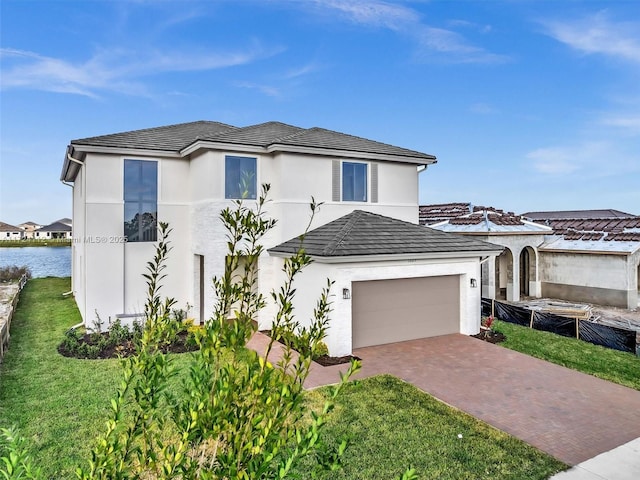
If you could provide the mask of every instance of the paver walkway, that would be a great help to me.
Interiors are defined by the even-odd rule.
[[[463,335],[450,335],[357,349],[353,353],[362,359],[363,366],[356,378],[362,378],[385,373],[399,377],[441,400],[474,416],[548,453],[569,465],[574,465],[640,437],[640,392],[504,348]],[[315,365],[305,385],[309,388],[338,382],[338,373],[345,366],[325,368]]]

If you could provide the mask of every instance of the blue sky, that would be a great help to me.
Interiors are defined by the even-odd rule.
[[[273,120],[304,127],[320,126],[433,154],[439,161],[420,177],[420,203],[464,201],[516,211],[609,208],[640,214],[640,7],[636,1],[379,1],[373,0],[51,1],[1,0],[1,75],[0,220],[14,224],[29,220],[46,223],[71,214],[71,189],[58,181],[66,145],[71,139],[203,119],[243,126]]]

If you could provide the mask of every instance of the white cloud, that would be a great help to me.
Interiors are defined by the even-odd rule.
[[[86,61],[74,62],[61,58],[48,57],[32,52],[8,48],[0,49],[3,72],[0,85],[3,89],[22,88],[82,95],[95,98],[108,91],[134,95],[149,95],[145,86],[140,79],[146,77],[168,72],[206,71],[247,64],[259,59],[279,53],[278,49],[266,50],[257,43],[243,51],[229,52],[163,52],[150,50],[140,51],[121,49],[104,50],[99,51]]]
[[[473,113],[485,115],[496,113],[498,111],[494,107],[489,104],[481,102],[472,104],[469,108],[469,111]]]
[[[635,135],[640,135],[640,115],[619,115],[613,116],[606,116],[602,118],[601,123],[605,125],[619,128],[628,133]]]
[[[548,35],[578,51],[588,54],[600,54],[622,59],[636,63],[640,63],[640,22],[616,22],[608,18],[607,12],[600,12],[578,20],[568,21],[551,20],[542,22]]]
[[[422,53],[428,55],[433,52],[440,54],[446,54],[445,59],[452,62],[461,63],[501,63],[507,60],[507,56],[491,53],[480,47],[475,46],[471,44],[461,35],[455,32],[444,29],[424,26],[415,32],[421,44],[425,48]]]
[[[439,59],[452,63],[500,63],[506,61],[509,57],[492,53],[483,48],[473,44],[460,34],[452,30],[437,27],[423,23],[420,14],[415,10],[405,6],[377,0],[314,0],[313,4],[318,8],[330,11],[336,11],[344,18],[351,22],[376,28],[384,28],[413,38],[421,48],[416,57],[433,59],[437,55]],[[484,29],[484,33],[490,32],[490,28]],[[467,23],[457,25],[467,27]]]
[[[280,89],[276,87],[268,85],[255,83],[251,82],[245,82],[235,82],[235,86],[242,88],[252,89],[259,91],[264,94],[271,97],[281,97],[282,93]]]
[[[388,28],[392,30],[399,30],[408,23],[419,23],[419,16],[415,11],[406,7],[385,2],[372,0],[313,0],[318,7],[335,10],[351,21],[357,23],[371,26]]]
[[[611,155],[611,147],[605,142],[590,142],[575,146],[559,146],[539,148],[526,154],[526,158],[532,162],[533,169],[540,173],[550,175],[564,175],[577,173],[589,167],[596,167],[606,158]],[[610,163],[607,168],[611,167]]]

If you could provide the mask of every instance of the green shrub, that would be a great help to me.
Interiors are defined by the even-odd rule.
[[[359,366],[354,362],[321,411],[308,414],[303,385],[310,371],[311,357],[306,353],[297,356],[287,347],[281,361],[274,366],[245,346],[255,331],[253,320],[266,303],[255,287],[258,258],[263,250],[259,241],[276,223],[264,217],[262,212],[269,186],[265,186],[255,208],[248,208],[239,200],[234,209],[222,210],[221,219],[227,231],[229,253],[226,257],[224,275],[212,279],[217,300],[214,313],[201,330],[193,333],[201,348],[190,357],[189,374],[180,395],[170,395],[167,386],[175,373],[170,356],[165,355],[159,347],[176,327],[171,311],[174,301],[160,298],[160,281],[169,249],[167,240],[170,230],[166,224],[160,224],[160,235],[155,257],[148,265],[148,293],[143,331],[137,355],[123,360],[123,380],[115,398],[105,432],[98,440],[88,465],[77,472],[81,480],[98,479],[152,478],[175,479],[220,479],[289,478],[293,467],[305,458],[312,460],[310,476],[339,467],[339,459],[346,447],[346,441],[334,446],[325,444],[320,434],[333,407],[333,400],[349,377]],[[285,282],[278,291],[272,293],[278,308],[272,327],[287,338],[296,324],[293,316],[294,278],[312,260],[301,251],[284,261]],[[320,296],[312,325],[302,332],[311,352],[317,351],[327,328],[329,308],[329,281]],[[239,278],[236,273],[241,262],[243,270]],[[273,338],[265,353],[266,357],[273,346]]]
[[[31,270],[26,266],[19,266],[14,265],[10,266],[0,267],[0,282],[4,282],[13,281],[19,280],[25,274],[27,279],[30,279],[32,276]]]

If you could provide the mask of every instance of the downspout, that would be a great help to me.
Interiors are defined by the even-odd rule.
[[[80,165],[81,167],[84,163],[74,158],[68,153],[67,153],[66,157],[69,161]],[[68,330],[74,330],[80,327],[81,327],[85,326],[85,322],[83,319],[83,321],[69,328],[71,329]],[[70,182],[64,181],[66,180],[61,180],[61,184],[71,187],[72,189],[74,188],[74,184]],[[73,295],[73,290],[61,294],[65,297],[69,295]]]

